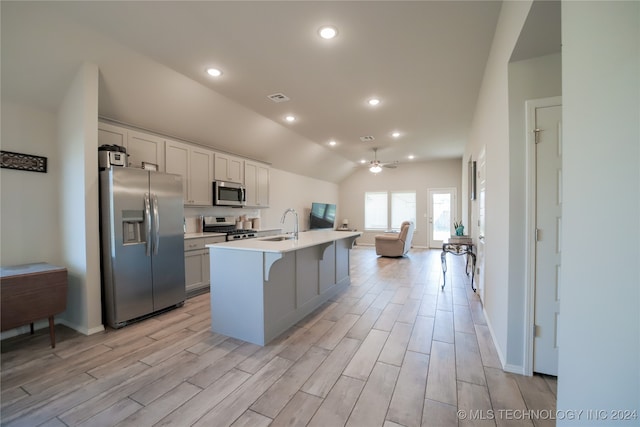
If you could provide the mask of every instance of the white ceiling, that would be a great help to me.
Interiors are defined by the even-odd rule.
[[[497,1],[349,1],[165,2],[2,2],[2,98],[55,110],[80,64],[85,61],[96,63],[100,69],[100,115],[123,122],[267,162],[285,170],[335,182],[349,174],[360,159],[371,159],[376,146],[379,160],[408,162],[407,156],[414,155],[414,162],[462,156],[501,4]],[[317,29],[325,23],[338,27],[338,37],[330,41],[318,38]],[[225,74],[215,80],[204,74],[207,66],[218,66]],[[275,104],[266,95],[279,92],[286,94],[292,101]],[[378,96],[382,102],[375,108],[366,105],[367,98]],[[299,118],[294,124],[286,124],[282,117],[290,112]],[[359,136],[375,136],[373,143],[360,142]],[[400,139],[389,136],[395,130],[401,132]],[[331,138],[338,143],[334,148],[327,145]]]

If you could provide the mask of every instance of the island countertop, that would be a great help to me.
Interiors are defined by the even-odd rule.
[[[211,322],[211,331],[263,346],[269,343],[338,293],[346,289],[351,283],[349,253],[355,241],[362,233],[327,230],[315,230],[299,233],[299,239],[278,240],[278,237],[290,237],[282,235],[248,239],[207,245],[209,249]]]
[[[222,250],[236,250],[260,252],[275,253],[285,253],[334,241],[352,237],[359,237],[363,233],[358,231],[350,232],[327,230],[318,230],[312,231],[300,232],[298,240],[292,239],[273,241],[280,237],[290,237],[290,235],[281,235],[235,241],[206,245],[209,249]]]

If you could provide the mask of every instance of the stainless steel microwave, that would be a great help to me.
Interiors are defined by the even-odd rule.
[[[219,181],[213,181],[213,205],[218,206],[227,206],[242,207],[246,205],[246,192],[245,187],[241,184],[231,182]]]

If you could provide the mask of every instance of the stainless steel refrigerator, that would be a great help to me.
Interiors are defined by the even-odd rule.
[[[183,189],[181,176],[124,167],[114,167],[100,171],[100,215],[101,219],[103,307],[107,324],[115,329],[124,326],[131,321],[183,303],[185,299],[184,233]]]

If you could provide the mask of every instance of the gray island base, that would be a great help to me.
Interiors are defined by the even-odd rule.
[[[298,240],[279,240],[273,237],[253,239],[208,245],[210,252],[210,268],[211,330],[215,332],[263,346],[281,334],[350,284],[349,265],[349,252],[360,232],[312,231],[300,233]]]

